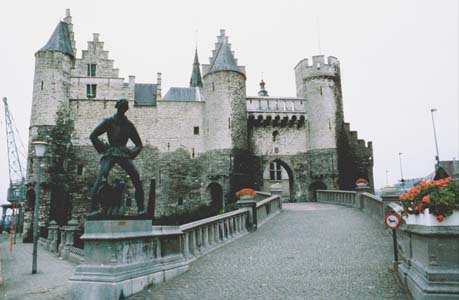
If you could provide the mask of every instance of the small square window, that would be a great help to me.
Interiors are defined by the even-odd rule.
[[[95,77],[96,75],[96,64],[88,64],[87,67],[87,76],[91,77]]]
[[[195,126],[194,129],[194,135],[199,135],[199,126]]]
[[[78,164],[77,167],[77,175],[79,176],[83,176],[84,172],[84,168],[83,164]]]
[[[88,84],[87,87],[87,97],[90,98],[95,98],[96,96],[96,91],[97,85],[95,84]]]

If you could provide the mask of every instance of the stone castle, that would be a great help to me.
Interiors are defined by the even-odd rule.
[[[124,97],[131,103],[127,115],[137,128],[145,146],[135,163],[140,171],[147,200],[155,203],[155,215],[165,215],[191,209],[203,204],[211,204],[220,208],[235,200],[234,192],[244,187],[251,187],[257,190],[281,194],[286,201],[314,201],[316,189],[353,189],[357,178],[367,178],[373,188],[373,155],[371,142],[366,143],[344,122],[339,61],[334,57],[314,56],[311,61],[303,59],[294,67],[296,80],[296,97],[270,97],[262,80],[258,95],[250,96],[246,94],[246,68],[239,65],[224,30],[221,30],[208,64],[200,64],[196,52],[189,87],[171,87],[163,96],[160,72],[155,83],[137,83],[134,75],[127,79],[121,77],[97,33],[77,58],[72,20],[69,9],[66,16],[57,26],[46,45],[35,53],[36,59],[29,141],[25,230],[30,229],[32,217],[35,179],[34,151],[31,142],[38,139],[49,139],[49,132],[56,123],[56,114],[62,105],[69,110],[75,129],[71,132],[72,148],[76,154],[73,185],[77,191],[72,193],[68,205],[67,218],[81,219],[88,213],[90,204],[90,190],[94,182],[99,158],[89,139],[90,133],[101,120],[113,114],[115,101]],[[53,219],[52,204],[59,201],[46,183],[46,173],[42,189],[42,204],[40,214],[40,227],[45,227]],[[125,176],[118,169],[111,176]],[[50,152],[47,162],[54,160]]]

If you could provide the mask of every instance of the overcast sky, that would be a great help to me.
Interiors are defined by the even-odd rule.
[[[99,34],[122,77],[135,74],[137,83],[155,82],[157,72],[163,72],[163,94],[172,86],[188,86],[196,43],[201,63],[207,63],[220,28],[225,28],[240,65],[247,66],[247,95],[256,95],[262,74],[271,96],[296,96],[293,67],[302,59],[319,54],[336,56],[341,63],[344,110],[346,121],[351,123],[351,129],[359,131],[359,138],[374,142],[374,175],[376,188],[386,185],[386,169],[391,184],[400,178],[399,152],[403,153],[402,157],[404,178],[425,176],[433,171],[435,149],[430,108],[439,109],[435,114],[440,157],[443,161],[458,158],[459,117],[458,72],[458,1],[454,0],[312,1],[215,1],[86,1],[41,0],[37,1],[1,1],[0,10],[0,97],[8,97],[10,108],[23,141],[27,144],[31,108],[34,67],[34,53],[46,43],[58,22],[64,17],[66,7],[71,9],[79,58],[95,31]],[[5,202],[8,183],[8,170],[3,108],[2,104],[0,132],[0,203]]]

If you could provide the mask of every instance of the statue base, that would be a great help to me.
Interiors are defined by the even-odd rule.
[[[125,219],[99,220],[89,220],[85,222],[85,233],[81,238],[84,242],[84,262],[76,267],[74,275],[70,278],[72,299],[77,300],[86,300],[123,299],[141,291],[150,284],[163,282],[188,270],[188,265],[182,253],[179,251],[162,255],[161,243],[162,236],[154,233],[152,229],[151,220],[131,220]]]

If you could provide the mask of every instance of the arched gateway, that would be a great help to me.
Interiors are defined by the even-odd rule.
[[[280,159],[274,159],[267,164],[264,170],[263,177],[264,190],[275,194],[281,195],[283,201],[295,202],[294,194],[294,177],[293,172],[289,165]]]

